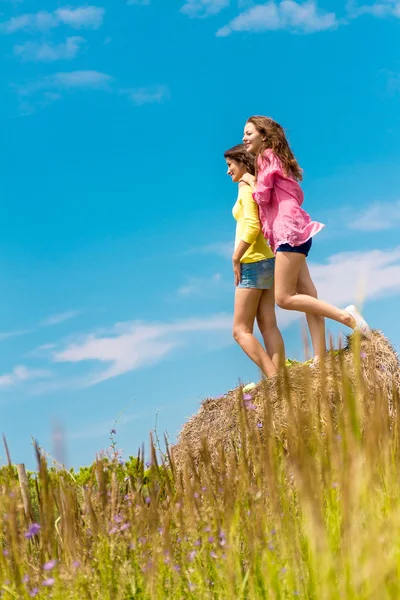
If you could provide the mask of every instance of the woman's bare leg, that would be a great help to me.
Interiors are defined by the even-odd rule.
[[[272,361],[264,349],[253,334],[255,320],[260,300],[263,290],[240,288],[236,288],[235,295],[234,313],[233,334],[235,340],[249,357],[261,370],[267,377],[271,377],[277,373],[277,369]]]
[[[306,258],[304,254],[288,252],[277,252],[275,266],[275,290],[276,302],[279,307],[288,310],[293,310],[332,319],[354,329],[356,325],[354,318],[346,311],[339,309],[328,303],[308,295],[304,294],[297,294],[296,290],[301,269],[306,262]]]
[[[326,342],[325,321],[324,317],[308,313],[306,316],[307,321],[310,332],[314,354],[314,361],[317,361],[325,355],[326,351]],[[300,269],[297,285],[297,294],[304,294],[316,298],[318,297],[316,288],[311,278],[306,261],[304,261]]]
[[[285,361],[285,350],[283,338],[277,324],[275,309],[275,299],[274,288],[267,290],[263,290],[259,303],[256,317],[259,329],[263,338],[266,350],[268,355],[277,369],[283,368]]]

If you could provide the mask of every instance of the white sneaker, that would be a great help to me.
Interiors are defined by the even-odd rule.
[[[372,336],[372,332],[369,326],[357,309],[355,305],[351,305],[344,309],[354,318],[356,325],[353,331],[359,331],[363,336],[369,340],[371,340]]]

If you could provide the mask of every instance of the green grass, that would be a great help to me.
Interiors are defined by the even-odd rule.
[[[400,492],[398,398],[390,401],[376,388],[373,402],[366,400],[366,387],[360,376],[356,389],[350,385],[342,364],[337,364],[337,399],[334,407],[308,390],[309,411],[299,411],[286,385],[281,401],[291,404],[286,439],[282,440],[273,433],[273,416],[266,396],[262,427],[250,426],[245,407],[241,408],[240,443],[236,453],[226,457],[221,449],[219,462],[209,460],[205,440],[202,465],[196,469],[189,455],[186,471],[177,474],[172,461],[159,465],[153,447],[151,468],[147,469],[140,456],[121,466],[116,456],[101,459],[80,474],[47,467],[45,457],[40,454],[40,473],[30,481],[31,515],[26,518],[14,467],[1,470],[0,521],[1,532],[0,587],[4,599],[52,598],[57,600],[210,599],[251,599],[382,600],[400,598]],[[33,521],[41,525],[39,533],[25,537]]]

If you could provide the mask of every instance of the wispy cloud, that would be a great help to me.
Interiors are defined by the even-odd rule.
[[[13,371],[7,374],[0,375],[0,389],[10,388],[18,385],[25,382],[40,379],[47,378],[52,376],[51,372],[47,370],[37,370],[29,369],[24,366],[18,366],[13,369]]]
[[[52,352],[52,360],[57,363],[79,363],[87,361],[109,364],[107,368],[89,377],[86,382],[87,386],[94,385],[106,380],[143,367],[159,362],[177,348],[189,346],[194,334],[200,334],[206,332],[219,335],[223,332],[228,332],[231,327],[231,317],[227,315],[216,315],[205,318],[195,318],[169,323],[149,323],[133,322],[117,324],[108,334],[91,334],[59,351]]]
[[[233,242],[217,242],[204,246],[195,251],[207,254],[213,254],[227,258],[231,258],[233,253],[234,247]]]
[[[168,85],[156,85],[152,86],[140,88],[122,90],[121,93],[127,95],[132,102],[137,106],[142,106],[146,104],[159,104],[169,99],[170,95],[170,91]]]
[[[313,33],[335,28],[338,24],[336,16],[333,12],[327,13],[319,10],[315,2],[311,1],[301,4],[291,0],[284,0],[280,3],[274,2],[270,2],[253,6],[243,12],[217,31],[217,36],[222,37],[228,36],[234,32],[261,32],[269,30],[287,30],[302,33]]]
[[[87,70],[83,71],[59,72],[32,83],[16,87],[16,89],[20,103],[21,113],[27,115],[33,113],[37,106],[45,106],[60,99],[66,91],[87,90],[97,90],[110,91],[114,79],[112,76],[97,71]]]
[[[76,317],[83,312],[78,310],[65,311],[67,312],[51,315],[42,320],[41,322],[36,325],[29,328],[23,329],[0,332],[0,341],[10,339],[15,337],[19,337],[31,334],[39,330],[44,327],[54,326],[61,323]]]
[[[187,15],[191,18],[202,18],[210,16],[217,14],[230,5],[230,0],[186,0],[185,4],[181,7],[181,12]]]
[[[185,284],[178,288],[177,293],[178,296],[185,298],[202,295],[208,295],[216,291],[220,290],[224,283],[220,273],[216,273],[209,277],[191,277]]]
[[[368,14],[379,18],[392,17],[400,18],[400,2],[397,0],[383,0],[369,4],[359,4],[358,2],[352,1],[348,3],[348,14],[353,18]]]
[[[81,314],[82,314],[82,310],[72,310],[65,312],[51,315],[43,320],[41,323],[42,326],[50,326],[59,324],[75,318]]]
[[[59,60],[70,60],[76,57],[85,44],[86,43],[84,38],[78,36],[68,37],[64,43],[55,44],[48,42],[39,42],[29,41],[22,44],[18,44],[14,46],[14,56],[24,61],[39,62],[51,62]]]
[[[364,211],[354,215],[353,217],[348,220],[348,228],[364,231],[371,231],[388,230],[398,228],[400,224],[400,201],[389,203],[376,203],[370,206]]]
[[[54,12],[40,11],[36,13],[24,14],[10,19],[0,24],[0,33],[7,34],[12,34],[20,31],[39,32],[46,32],[62,25],[68,26],[74,29],[97,29],[102,25],[105,12],[103,8],[92,6],[86,6],[82,7],[72,8],[66,7],[57,9]]]
[[[22,329],[20,330],[15,330],[3,332],[0,332],[0,341],[13,338],[15,337],[19,337],[30,334],[35,330],[33,329]]]

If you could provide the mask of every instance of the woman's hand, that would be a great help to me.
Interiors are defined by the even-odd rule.
[[[235,254],[232,258],[233,269],[234,275],[234,283],[236,288],[239,284],[241,279],[241,265],[240,260],[235,257]]]
[[[245,173],[241,178],[240,182],[241,181],[248,184],[253,188],[256,184],[256,180],[255,176],[254,176],[249,173]]]

